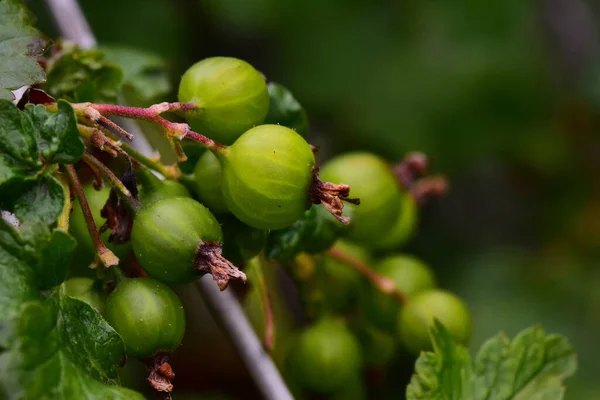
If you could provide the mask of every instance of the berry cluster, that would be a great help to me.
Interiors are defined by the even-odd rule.
[[[418,204],[428,196],[443,191],[443,180],[424,176],[428,162],[422,154],[410,154],[395,166],[369,152],[354,152],[335,157],[320,168],[316,165],[314,149],[303,137],[307,125],[283,118],[279,105],[271,99],[287,89],[265,81],[264,76],[245,61],[218,56],[197,62],[183,75],[179,89],[179,103],[154,105],[147,110],[99,104],[72,104],[76,114],[96,130],[80,129],[94,146],[117,155],[123,153],[106,131],[128,134],[111,124],[105,115],[116,115],[148,120],[163,127],[181,162],[187,160],[182,145],[191,142],[203,145],[181,174],[178,167],[168,167],[127,150],[127,164],[120,179],[107,172],[113,190],[102,188],[103,179],[97,176],[94,183],[80,184],[76,176],[71,175],[71,185],[80,186],[71,217],[70,231],[78,240],[81,257],[94,258],[109,267],[118,256],[124,273],[114,273],[108,298],[92,279],[72,278],[66,286],[71,295],[86,301],[98,310],[122,337],[129,355],[148,361],[152,385],[158,390],[170,391],[172,374],[165,357],[179,346],[186,330],[182,304],[168,285],[188,284],[208,272],[223,291],[232,280],[246,281],[244,266],[258,259],[262,262],[273,261],[296,278],[309,322],[285,357],[291,378],[300,389],[331,396],[349,388],[365,367],[385,367],[397,354],[399,342],[413,354],[430,347],[428,331],[435,318],[442,322],[458,342],[467,342],[471,331],[470,315],[461,299],[438,288],[432,271],[421,261],[409,255],[394,253],[412,237],[418,220]],[[88,154],[82,160],[93,171],[118,170]],[[170,122],[159,115],[169,111],[182,112],[187,123]]]

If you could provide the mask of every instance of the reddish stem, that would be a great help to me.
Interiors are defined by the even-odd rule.
[[[90,208],[86,198],[82,187],[75,170],[72,165],[64,165],[65,170],[70,183],[75,192],[75,194],[79,201],[88,229],[96,250],[96,253],[101,262],[107,267],[113,266],[119,264],[119,259],[104,245],[97,228]]]
[[[352,268],[367,278],[379,291],[393,296],[401,304],[406,304],[407,300],[406,296],[399,291],[395,283],[390,279],[375,272],[371,267],[340,249],[335,246],[326,251],[327,255],[338,260]]]
[[[263,267],[265,261],[261,257],[255,265],[257,272],[257,282],[258,288],[263,304],[263,310],[265,321],[265,326],[264,337],[263,339],[265,348],[269,353],[273,350],[275,342],[275,318],[272,305],[271,298],[268,292],[268,287],[264,278]]]
[[[82,156],[83,161],[97,169],[103,175],[108,179],[112,186],[116,188],[121,194],[127,197],[131,197],[131,193],[124,185],[118,177],[105,165],[96,158],[90,154],[86,152]]]

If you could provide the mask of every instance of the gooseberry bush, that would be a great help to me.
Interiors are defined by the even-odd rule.
[[[0,206],[3,217],[0,221],[0,394],[10,399],[137,399],[143,395],[119,386],[118,371],[129,357],[139,359],[147,366],[149,384],[158,392],[172,392],[175,373],[168,359],[185,338],[185,310],[172,286],[188,284],[209,273],[222,291],[234,280],[255,289],[261,305],[265,348],[271,352],[277,344],[273,313],[265,272],[276,270],[294,278],[306,322],[287,342],[280,368],[297,398],[366,398],[364,371],[385,370],[400,353],[419,357],[405,396],[409,399],[561,399],[564,394],[563,381],[576,370],[575,353],[564,337],[546,334],[538,325],[521,332],[512,342],[503,333],[485,342],[473,361],[466,349],[474,324],[466,302],[444,289],[430,267],[417,257],[399,252],[416,231],[420,206],[446,190],[445,178],[428,175],[428,157],[416,151],[393,163],[365,150],[339,155],[318,166],[314,154],[318,151],[305,140],[309,125],[305,111],[286,87],[268,80],[248,62],[230,57],[208,57],[191,66],[179,82],[178,102],[151,104],[169,91],[165,76],[155,73],[160,63],[147,54],[119,49],[83,50],[67,42],[50,42],[34,28],[28,12],[17,0],[0,1]],[[180,162],[169,166],[134,149],[135,138],[111,117],[142,120],[159,127]],[[119,98],[136,99],[141,107],[116,105]],[[18,99],[11,91],[22,87],[26,89]],[[123,69],[118,62],[129,59]]]

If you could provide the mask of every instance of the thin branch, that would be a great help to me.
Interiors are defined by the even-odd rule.
[[[81,185],[74,168],[72,165],[63,165],[70,183],[80,204],[90,234],[96,250],[96,255],[107,268],[118,264],[119,260],[104,244],[101,238],[96,225],[90,208]]]
[[[102,175],[104,175],[114,188],[115,188],[124,196],[130,198],[131,194],[130,192],[116,175],[105,165],[96,158],[87,152],[83,154],[83,160],[91,165],[95,168],[99,170]]]

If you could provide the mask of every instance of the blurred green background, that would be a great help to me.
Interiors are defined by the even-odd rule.
[[[102,0],[80,0],[82,6],[101,44],[120,44],[151,51],[167,60],[174,88],[186,67],[205,56],[224,55],[245,58],[271,79],[287,85],[307,110],[311,123],[310,141],[321,146],[323,158],[348,149],[369,149],[395,161],[408,151],[421,150],[433,157],[434,172],[446,174],[451,183],[450,194],[424,208],[419,234],[407,250],[432,264],[443,287],[454,290],[467,301],[475,317],[473,352],[484,339],[502,330],[511,335],[538,321],[549,331],[568,335],[579,355],[581,369],[567,384],[567,399],[600,399],[600,384],[597,379],[600,354],[600,206],[600,55],[597,2],[578,0],[430,0]],[[196,309],[195,321],[202,326],[179,361],[192,367],[178,369],[177,387],[195,391],[199,386],[247,398],[249,381],[238,359],[201,309]],[[388,373],[387,379],[376,379],[374,393],[398,399],[409,376],[412,360],[404,361]],[[44,31],[55,32],[41,1],[29,1]]]

